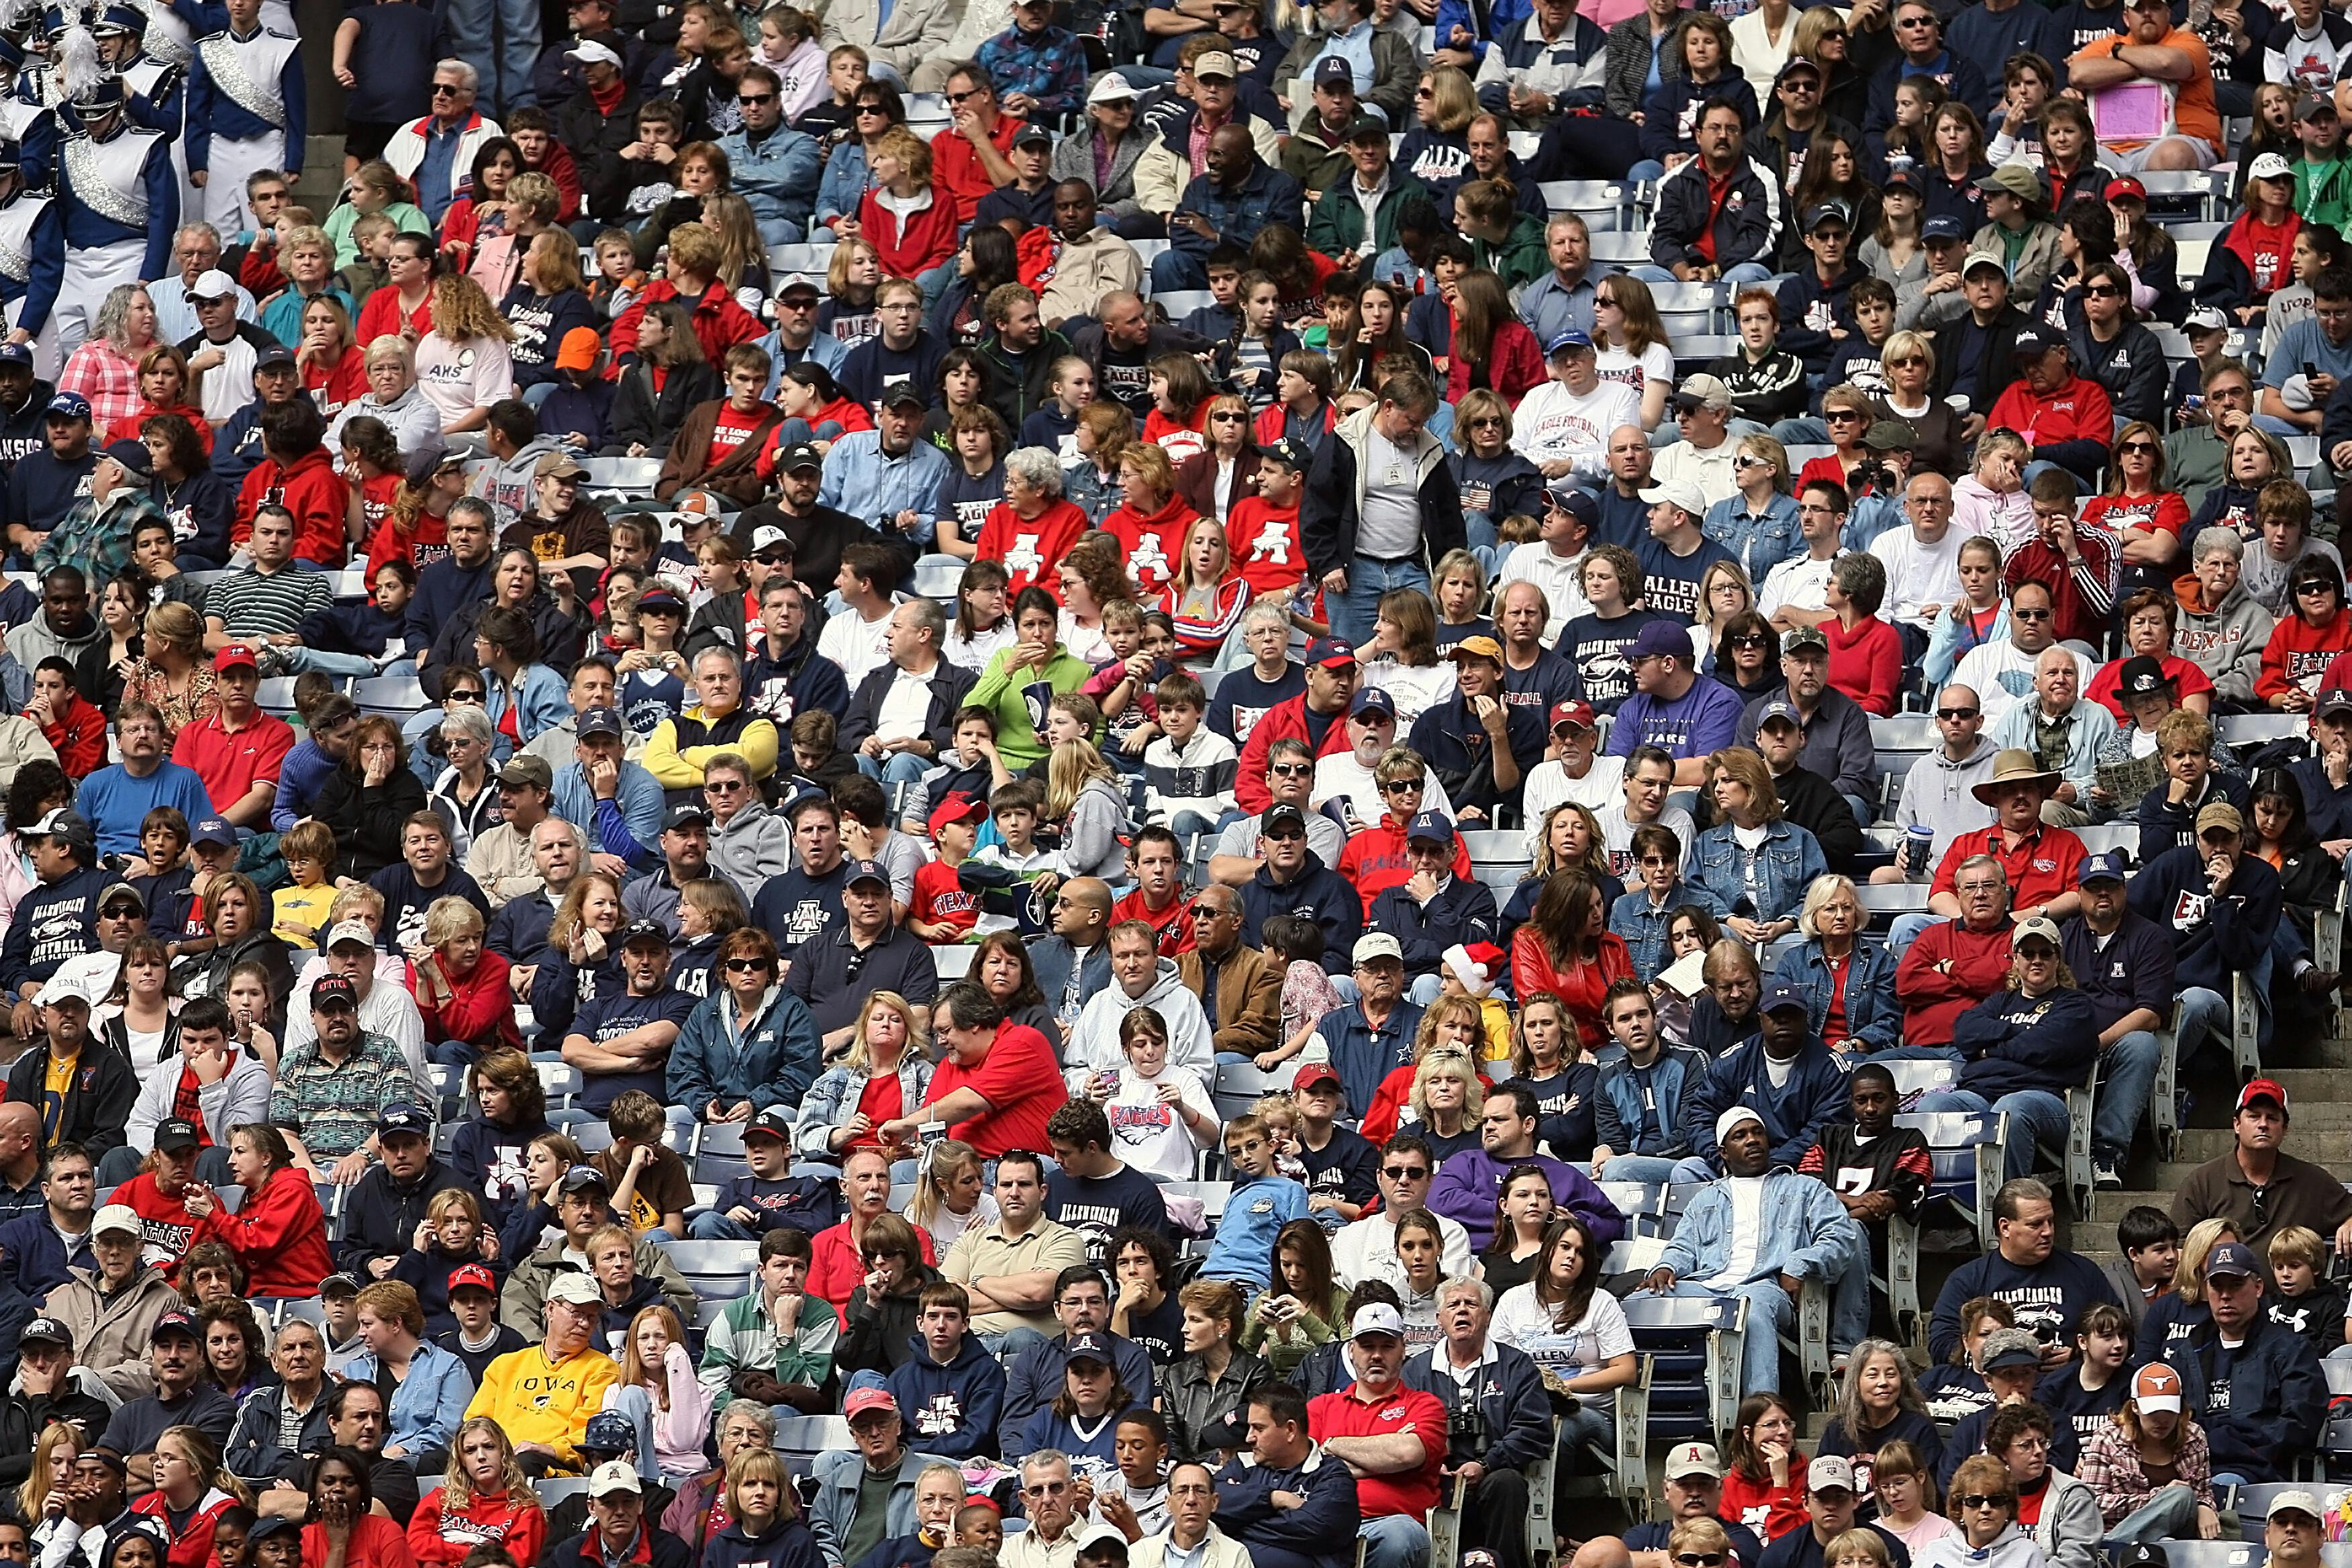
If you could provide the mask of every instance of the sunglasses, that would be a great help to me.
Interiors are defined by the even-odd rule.
[[[2336,591],[2334,585],[2328,583],[2323,582],[2307,582],[2296,584],[2293,592],[2298,596],[2311,595],[2333,595]]]
[[[708,794],[731,794],[740,792],[748,786],[741,781],[709,781],[704,787]]]
[[[451,84],[435,83],[431,89],[432,97],[456,96],[463,92],[465,89]]]
[[[1265,832],[1260,836],[1265,840],[1271,842],[1289,842],[1300,840],[1306,837],[1304,833],[1297,830],[1286,829],[1286,830]]]
[[[1901,357],[1886,359],[1884,363],[1889,368],[1905,368],[1920,365],[1926,363],[1922,357],[1915,355],[1906,355]]]
[[[1861,412],[1841,409],[1824,412],[1824,423],[1832,423],[1860,422],[1864,416]]]
[[[740,105],[748,107],[769,103],[776,101],[778,95],[772,93],[763,94],[739,94],[737,100]]]
[[[1752,634],[1743,634],[1730,638],[1731,646],[1737,648],[1759,648],[1769,646],[1769,639],[1766,636]]]
[[[2112,298],[2118,297],[2121,291],[2113,285],[2104,284],[2087,285],[2083,291],[2086,298]]]
[[[2122,444],[2116,449],[2119,454],[2152,455],[2159,449],[2156,443],[2143,439]]]
[[[1283,777],[1299,777],[1309,776],[1314,770],[1312,764],[1292,763],[1273,763],[1268,770],[1273,775]]]
[[[1958,1500],[1964,1508],[1973,1509],[1999,1507],[2010,1500],[2004,1497],[1983,1494],[1969,1494]]]
[[[948,102],[953,105],[959,105],[979,95],[979,89],[969,89],[961,93],[949,92],[944,95]]]
[[[727,959],[725,966],[730,973],[747,973],[765,971],[768,967],[766,961],[759,958],[739,958]]]
[[[2047,609],[2024,609],[2011,608],[2011,619],[2027,622],[2036,622],[2053,619],[2053,611]]]
[[[1935,717],[1939,720],[1951,721],[1963,721],[1978,717],[1981,710],[1975,707],[1956,707],[1952,708],[1938,708],[1935,712]]]
[[[1683,1552],[1675,1554],[1675,1562],[1684,1568],[1717,1568],[1727,1560],[1724,1553]]]
[[[445,700],[448,702],[482,703],[486,699],[485,692],[478,690],[451,690],[446,692]]]
[[[1235,412],[1220,412],[1211,416],[1212,421],[1219,423],[1236,422],[1244,422],[1247,416]]]
[[[1393,1181],[1411,1181],[1425,1179],[1430,1173],[1428,1167],[1410,1166],[1383,1166],[1381,1173]]]
[[[881,115],[887,112],[885,107],[877,103],[860,103],[856,105],[854,111],[856,115]]]
[[[1498,428],[1505,423],[1499,416],[1480,416],[1465,422],[1466,427],[1470,429]]]

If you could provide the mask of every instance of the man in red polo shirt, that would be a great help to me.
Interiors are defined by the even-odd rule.
[[[2080,911],[2082,902],[2075,874],[2087,850],[2074,831],[2044,825],[2040,813],[2061,782],[2060,773],[2038,770],[2030,752],[2009,748],[1997,754],[1991,774],[1971,789],[1975,798],[1994,809],[1995,820],[1990,826],[1958,836],[1940,860],[1927,905],[1932,915],[1949,918],[1962,914],[1961,901],[1953,889],[1957,868],[1971,856],[1988,854],[2001,863],[2011,889],[2015,918],[2040,915],[2060,921]],[[1898,926],[1893,940],[1899,944],[1904,935]]]
[[[1109,921],[1114,926],[1127,920],[1141,920],[1154,928],[1159,956],[1175,958],[1193,950],[1194,937],[1182,872],[1181,846],[1174,833],[1163,826],[1149,826],[1137,831],[1129,853],[1129,866],[1136,879],[1136,888],[1114,904]]]
[[[1025,122],[1002,114],[994,86],[985,71],[975,67],[947,78],[945,91],[952,123],[931,138],[934,186],[952,199],[959,226],[972,223],[981,200],[993,189],[1013,184],[1015,175],[1008,156],[1013,139]]]
[[[989,1160],[1013,1150],[1038,1151],[1049,1146],[1046,1121],[1067,1098],[1059,1067],[1044,1036],[1033,1027],[1009,1021],[998,1002],[978,984],[965,980],[945,988],[933,1005],[934,1036],[946,1047],[920,1110],[884,1124],[877,1133],[885,1142],[910,1144],[922,1137],[926,1125],[949,1123],[948,1135],[966,1142]]]
[[[175,739],[172,760],[199,773],[215,812],[240,828],[266,826],[284,762],[296,740],[289,723],[260,711],[255,700],[260,678],[254,651],[243,643],[231,643],[215,655],[219,711],[183,727]]]
[[[1356,1479],[1361,1522],[1358,1533],[1366,1543],[1364,1568],[1426,1568],[1433,1546],[1423,1519],[1439,1500],[1442,1470],[1447,1449],[1446,1410],[1433,1394],[1404,1385],[1401,1373],[1405,1353],[1402,1316],[1396,1307],[1376,1302],[1360,1307],[1352,1319],[1349,1354],[1357,1377],[1352,1388],[1315,1398],[1308,1405],[1310,1435],[1330,1457],[1345,1462]]]

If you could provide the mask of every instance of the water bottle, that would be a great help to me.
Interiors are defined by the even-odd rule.
[[[1906,829],[1904,846],[1903,865],[1907,880],[1923,882],[1928,879],[1934,837],[1933,828],[1914,824]]]

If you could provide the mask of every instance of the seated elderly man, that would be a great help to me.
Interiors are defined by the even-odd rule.
[[[1456,1278],[1444,1280],[1437,1289],[1437,1316],[1443,1340],[1409,1358],[1402,1372],[1406,1385],[1434,1395],[1447,1413],[1447,1449],[1443,1473],[1463,1483],[1464,1548],[1483,1547],[1494,1554],[1499,1568],[1525,1568],[1528,1483],[1523,1468],[1541,1458],[1551,1447],[1550,1407],[1541,1373],[1527,1352],[1491,1340],[1493,1290],[1482,1280]],[[1639,1372],[1629,1355],[1623,1370],[1629,1380]]]
[[[1647,1292],[1687,1296],[1740,1296],[1749,1303],[1742,1387],[1750,1392],[1778,1392],[1780,1373],[1779,1334],[1794,1329],[1798,1299],[1807,1282],[1822,1283],[1842,1296],[1868,1290],[1866,1240],[1827,1184],[1770,1163],[1771,1148],[1763,1121],[1752,1108],[1739,1104],[1721,1112],[1714,1128],[1727,1177],[1708,1184],[1693,1201],[1657,1267],[1642,1283]],[[1833,1321],[1852,1321],[1850,1310],[1834,1310]],[[1751,1183],[1752,1198],[1734,1187],[1738,1183]]]
[[[580,1464],[578,1447],[590,1417],[603,1407],[604,1394],[618,1378],[618,1366],[593,1343],[603,1316],[604,1300],[595,1279],[583,1271],[559,1275],[546,1289],[543,1342],[492,1361],[465,1414],[467,1419],[485,1415],[501,1423],[526,1473],[535,1476],[575,1473]]]
[[[693,658],[693,681],[698,701],[674,719],[664,721],[646,740],[642,764],[667,790],[699,790],[705,783],[704,768],[715,754],[723,752],[741,756],[751,763],[756,779],[765,779],[775,771],[781,742],[774,721],[745,706],[742,662],[734,651],[720,645],[701,648]]]

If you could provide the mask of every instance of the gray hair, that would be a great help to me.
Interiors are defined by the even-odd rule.
[[[1255,599],[1244,612],[1242,624],[1244,633],[1262,626],[1270,625],[1278,626],[1287,631],[1289,626],[1288,613],[1281,600],[1272,597]]]
[[[1989,854],[1979,854],[1968,857],[1955,868],[1955,879],[1959,874],[1979,866],[1990,867],[2005,889],[2007,885],[2005,866],[1999,858]]]
[[[1491,1310],[1494,1300],[1493,1288],[1482,1279],[1468,1277],[1450,1276],[1441,1279],[1436,1291],[1436,1302],[1441,1309],[1455,1296],[1466,1291],[1476,1294],[1482,1310]]]
[[[1020,1460],[1020,1474],[1025,1479],[1032,1469],[1059,1463],[1067,1472],[1071,1468],[1071,1462],[1067,1455],[1058,1449],[1045,1447],[1034,1450]]]
[[[180,240],[193,235],[202,236],[213,243],[217,253],[220,246],[218,230],[210,223],[191,223],[184,225],[174,232],[173,238],[175,248]]]
[[[946,625],[945,613],[939,602],[927,596],[917,596],[907,601],[899,607],[909,611],[916,629],[929,633],[935,649],[943,642]]]
[[[458,500],[450,506],[449,517],[454,518],[461,510],[477,518],[495,536],[498,531],[497,512],[491,503],[482,498],[469,496]]]
[[[487,745],[495,744],[496,732],[480,704],[467,704],[446,709],[440,726],[446,739],[452,731]]]
[[[740,1415],[751,1419],[762,1431],[772,1445],[775,1430],[775,1415],[772,1407],[751,1399],[732,1400],[721,1415],[720,1420]]]
[[[467,92],[478,92],[479,74],[476,68],[462,58],[452,57],[436,61],[433,74],[437,75],[446,71],[457,76]]]
[[[2208,554],[2217,552],[2227,555],[2233,561],[2242,561],[2245,552],[2244,541],[2235,530],[2222,526],[2210,526],[2197,533],[2193,544],[2191,561],[2202,561]]]
[[[1051,496],[1059,497],[1063,491],[1063,472],[1057,458],[1052,450],[1039,447],[1015,448],[1004,458],[1004,466],[1007,476]]]
[[[120,352],[127,354],[131,348],[126,333],[128,318],[132,300],[146,293],[144,283],[132,282],[117,285],[108,292],[100,309],[90,335],[106,341]]]
[[[366,347],[364,363],[372,364],[386,357],[396,358],[404,370],[413,374],[413,351],[407,339],[397,333],[383,333],[370,341]]]
[[[741,662],[733,648],[719,644],[712,644],[698,651],[692,661],[691,668],[698,676],[703,663],[715,655],[725,661],[730,670],[740,674],[741,669]]]

